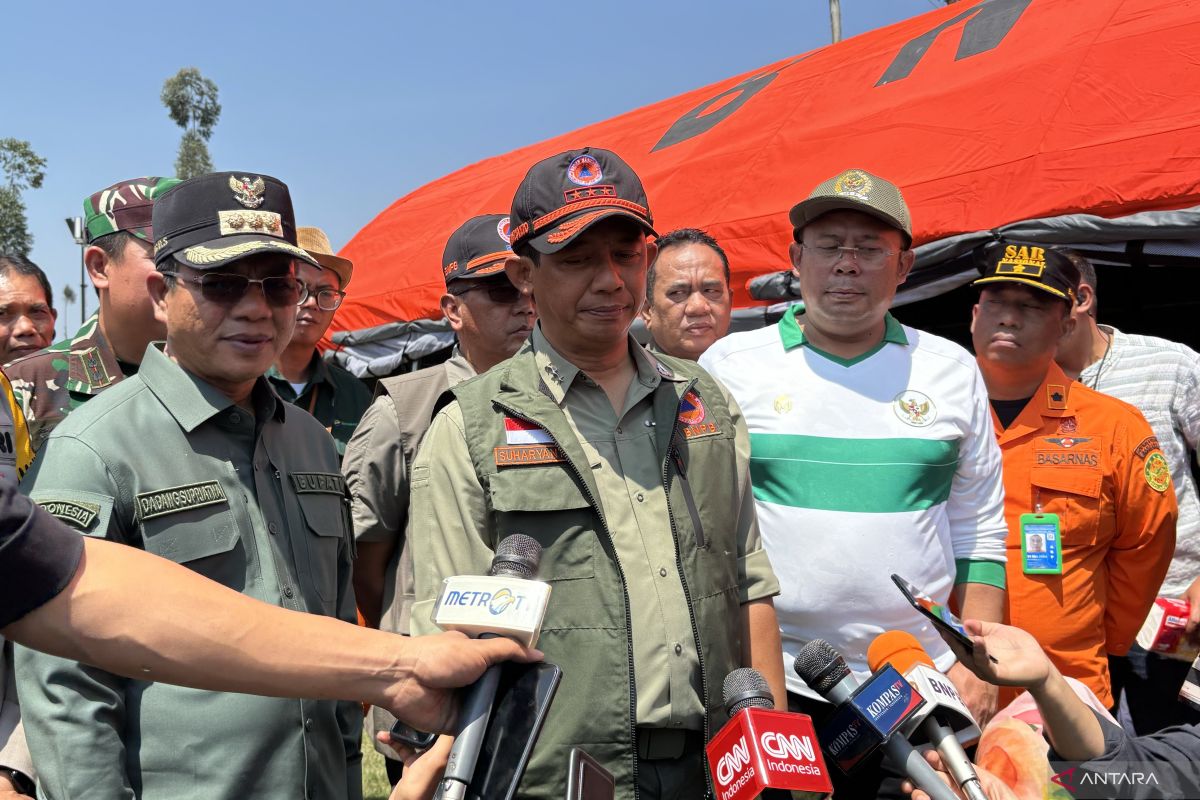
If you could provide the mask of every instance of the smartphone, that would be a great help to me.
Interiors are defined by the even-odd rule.
[[[949,635],[969,653],[974,653],[974,646],[961,621],[946,607],[937,603],[921,590],[898,575],[892,574],[892,579],[914,608],[933,623],[936,628]]]
[[[615,796],[615,781],[613,775],[591,756],[580,748],[574,747],[570,752],[566,800],[612,800]]]
[[[562,677],[561,668],[546,662],[530,664],[504,662],[491,715],[486,729],[477,764],[466,793],[467,800],[509,800],[516,797],[519,784]]]

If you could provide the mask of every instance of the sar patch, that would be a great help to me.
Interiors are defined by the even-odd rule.
[[[1160,444],[1155,436],[1151,436],[1144,439],[1134,450],[1134,454],[1138,457],[1144,459],[1152,452],[1160,449]]]
[[[565,456],[557,446],[552,444],[502,445],[494,448],[494,458],[497,468],[539,465],[566,462]]]
[[[1146,459],[1144,469],[1144,475],[1147,483],[1151,488],[1160,493],[1165,492],[1171,483],[1169,466],[1164,456],[1159,452],[1153,452]]]
[[[931,399],[923,393],[915,390],[907,390],[897,394],[893,401],[893,408],[896,415],[902,422],[914,427],[925,427],[933,423],[937,417],[936,407]]]
[[[289,474],[290,479],[297,494],[316,493],[343,495],[345,491],[345,484],[344,479],[341,475],[333,473],[311,472],[297,472]]]
[[[144,521],[149,519],[195,508],[218,504],[228,504],[227,497],[219,482],[215,480],[179,486],[150,492],[140,493],[135,496],[135,504],[139,518]]]
[[[1054,444],[1066,449],[1069,449],[1079,444],[1087,443],[1091,441],[1091,437],[1044,437],[1043,441],[1050,444]]]
[[[41,500],[36,503],[48,513],[70,526],[82,531],[88,530],[100,514],[100,506],[96,504],[65,500]]]
[[[717,434],[719,430],[716,424],[709,419],[707,410],[698,393],[693,390],[688,390],[680,402],[678,413],[678,422],[682,424],[684,436],[688,439]]]

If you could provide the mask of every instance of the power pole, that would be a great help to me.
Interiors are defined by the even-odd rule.
[[[841,22],[840,0],[829,0],[830,16],[832,36],[832,42],[836,43],[842,40]]]

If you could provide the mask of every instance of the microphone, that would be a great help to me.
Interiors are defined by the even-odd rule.
[[[837,707],[822,735],[826,750],[844,772],[848,772],[881,745],[889,759],[916,785],[936,800],[957,800],[954,793],[923,758],[904,738],[890,735],[923,705],[924,701],[893,667],[885,667],[861,686],[840,655],[827,641],[815,639],[800,648],[792,668],[809,687]]]
[[[531,537],[519,533],[505,537],[497,547],[488,576],[457,576],[446,578],[433,612],[433,622],[444,630],[457,630],[478,638],[506,635],[530,647],[536,642],[544,617],[551,588],[549,584],[534,580],[541,557],[541,545]],[[461,705],[459,729],[449,755],[443,778],[435,797],[444,800],[463,800],[475,769],[493,706],[500,677],[500,665],[492,665],[469,690]]]
[[[890,663],[930,702],[909,720],[902,732],[907,739],[921,726],[929,741],[938,751],[950,774],[969,800],[986,800],[975,769],[964,751],[961,741],[969,744],[979,739],[980,731],[951,681],[942,674],[917,639],[909,632],[892,630],[881,633],[870,645],[867,655],[869,665],[873,670]]]
[[[728,674],[723,685],[723,697],[730,719],[705,747],[710,771],[717,789],[716,800],[746,800],[757,797],[767,789],[798,790],[827,793],[833,789],[810,716],[774,710],[774,699],[765,678],[753,668],[739,668]]]

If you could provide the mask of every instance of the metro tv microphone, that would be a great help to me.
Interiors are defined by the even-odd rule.
[[[545,613],[551,588],[549,584],[534,580],[541,557],[541,547],[537,541],[522,534],[512,534],[498,544],[488,576],[458,576],[447,578],[433,611],[433,622],[444,630],[456,630],[475,637],[506,636],[531,647],[536,642]],[[442,781],[435,796],[444,800],[462,800],[475,770],[500,678],[500,665],[492,665],[470,689],[460,710],[460,727],[450,753]]]
[[[776,711],[772,694],[766,681],[760,673],[750,668],[740,668],[730,673],[723,683],[723,697],[730,720],[713,738],[706,747],[708,763],[716,788],[716,800],[748,800],[771,788],[829,793],[833,789],[810,716]]]
[[[884,667],[861,686],[840,655],[828,642],[816,638],[801,648],[794,661],[794,670],[811,688],[836,707],[821,736],[825,751],[844,772],[849,772],[880,746],[895,765],[933,800],[956,800],[956,796],[918,752],[903,738],[891,734],[925,702],[893,667]]]
[[[905,724],[902,733],[908,738],[921,727],[940,755],[950,774],[969,800],[986,800],[975,769],[963,749],[962,742],[970,743],[979,739],[980,731],[952,682],[939,671],[918,640],[910,633],[903,631],[887,631],[875,638],[868,650],[868,662],[873,671],[888,663],[902,674],[929,702]]]

